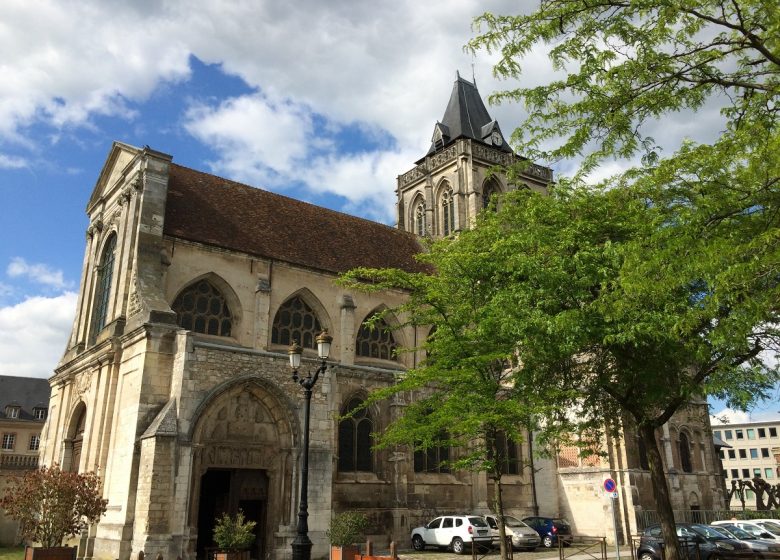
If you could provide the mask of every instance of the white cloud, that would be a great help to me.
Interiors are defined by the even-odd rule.
[[[28,167],[29,164],[27,160],[23,158],[15,156],[11,156],[0,153],[0,169],[20,169]]]
[[[62,271],[52,269],[47,265],[38,263],[34,264],[27,263],[23,258],[17,257],[12,259],[7,268],[7,275],[12,278],[25,277],[31,282],[58,289],[66,288],[67,284],[64,280]]]
[[[755,408],[748,412],[731,409],[727,407],[719,411],[712,414],[710,418],[713,426],[731,424],[739,424],[752,422],[775,421],[780,421],[780,406],[776,399]]]
[[[55,297],[33,297],[12,306],[0,307],[0,374],[8,375],[45,378],[51,376],[66,346],[74,316],[77,298],[77,293],[67,292]]]

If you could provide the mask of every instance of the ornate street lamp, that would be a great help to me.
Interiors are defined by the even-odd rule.
[[[326,361],[329,355],[332,338],[325,330],[316,337],[318,352],[321,363],[312,376],[311,372],[304,377],[299,377],[298,372],[301,363],[302,347],[294,340],[288,350],[290,366],[293,370],[292,379],[300,384],[304,390],[304,409],[303,448],[301,474],[301,485],[297,529],[297,534],[292,544],[292,560],[310,560],[312,543],[308,535],[308,465],[310,405],[312,390],[320,375],[325,373],[327,366]]]

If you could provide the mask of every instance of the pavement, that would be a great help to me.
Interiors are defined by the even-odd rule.
[[[450,551],[437,551],[432,549],[419,552],[412,550],[402,550],[397,553],[400,560],[467,560],[471,558],[471,554],[457,555]],[[601,560],[600,547],[581,547],[576,545],[564,548],[564,560]],[[541,547],[531,552],[513,551],[513,560],[560,560],[558,548],[546,549]],[[500,560],[500,552],[496,549],[478,554],[477,560]],[[620,560],[630,560],[632,555],[629,547],[620,547]],[[614,545],[607,548],[607,559],[616,560]]]

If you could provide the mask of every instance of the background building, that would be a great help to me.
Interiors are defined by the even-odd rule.
[[[397,179],[397,229],[349,216],[177,165],[168,154],[115,142],[87,205],[89,224],[76,319],[65,353],[53,377],[49,421],[44,436],[44,461],[80,471],[95,470],[101,475],[109,511],[79,548],[80,556],[126,560],[139,554],[188,559],[204,555],[216,516],[241,509],[258,524],[252,557],[286,559],[295,534],[302,434],[302,390],[290,377],[286,348],[296,338],[304,348],[304,362],[315,366],[315,335],[326,328],[333,337],[330,368],[313,392],[309,476],[309,526],[314,558],[327,556],[325,532],[333,512],[358,510],[368,514],[379,546],[390,538],[407,547],[410,530],[441,512],[488,512],[491,483],[483,473],[453,472],[440,461],[461,451],[443,448],[415,454],[403,447],[372,452],[370,433],[381,430],[403,411],[405,395],[374,405],[344,421],[337,418],[359,405],[371,390],[393,383],[398,373],[423,358],[419,352],[395,354],[397,346],[415,347],[430,334],[429,326],[403,326],[403,317],[386,316],[385,325],[371,331],[362,324],[377,311],[395,307],[405,298],[402,292],[350,293],[336,283],[339,273],[360,266],[423,270],[413,256],[422,249],[417,235],[444,236],[467,228],[492,197],[517,187],[541,190],[553,179],[550,169],[531,165],[516,186],[490,169],[516,159],[473,84],[458,77],[442,121],[435,125],[430,151]],[[571,478],[554,462],[528,469],[531,439],[507,443],[504,506],[514,515],[570,513],[588,531],[606,534],[602,516],[587,524],[595,503],[606,511],[599,489],[603,474],[642,468],[629,441],[607,463],[584,466]],[[672,428],[658,437],[689,438],[696,477],[680,487],[687,493],[696,485],[697,506],[710,507],[720,496],[710,494],[712,455],[696,446],[709,432],[706,414],[693,431]],[[625,524],[652,497],[638,477],[623,477]],[[669,439],[669,471],[674,470],[677,441]]]
[[[731,489],[732,481],[749,480],[758,477],[773,485],[780,481],[780,474],[773,449],[780,446],[780,420],[771,422],[725,423],[713,422],[713,434],[731,447],[721,449],[719,453],[722,469],[722,474],[726,482],[727,489]],[[755,496],[751,489],[745,492],[745,507],[752,509],[756,508]],[[730,505],[734,509],[741,508],[742,504],[735,495]]]
[[[50,389],[48,381],[41,379],[0,375],[0,433],[2,437],[0,448],[0,495],[4,495],[13,477],[23,475],[24,471],[37,468],[42,428],[47,417],[49,403]],[[18,522],[6,518],[5,514],[0,508],[0,545],[8,546],[18,544]]]

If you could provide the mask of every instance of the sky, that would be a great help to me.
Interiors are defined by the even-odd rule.
[[[0,31],[0,289],[0,374],[49,378],[61,356],[72,325],[84,251],[87,222],[85,206],[114,140],[171,154],[174,162],[337,210],[393,225],[395,179],[427,151],[435,122],[442,118],[457,73],[475,81],[484,99],[495,90],[517,86],[517,82],[499,82],[490,74],[495,55],[484,52],[472,56],[462,48],[474,34],[472,19],[484,11],[505,14],[534,9],[535,0],[379,0],[372,2],[350,0],[278,2],[262,0],[4,0]],[[649,127],[659,144],[673,146],[686,136],[706,141],[719,131],[718,107],[713,103],[693,118],[679,117]],[[541,46],[526,59],[522,84],[540,83],[553,76]],[[520,105],[488,107],[506,134],[522,123],[525,113]],[[567,173],[576,162],[563,162],[554,167],[555,173]],[[614,162],[598,171],[604,174],[618,170],[627,162]],[[754,414],[777,414],[777,402]]]

